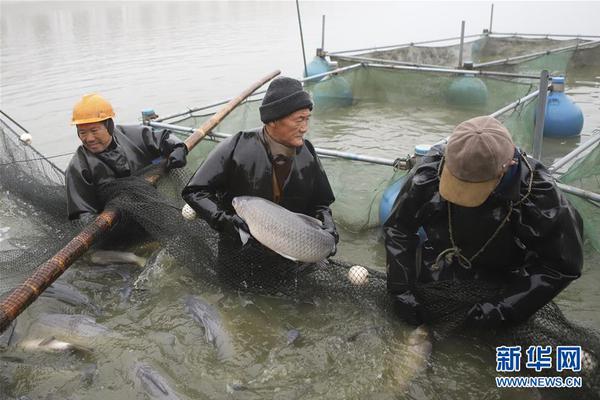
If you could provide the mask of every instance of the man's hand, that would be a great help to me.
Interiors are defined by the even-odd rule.
[[[496,304],[485,302],[487,303],[477,303],[468,311],[466,323],[470,326],[480,329],[485,329],[494,328],[499,326],[506,321],[506,317],[503,312],[503,308],[501,304]]]
[[[171,170],[171,169],[184,167],[186,164],[186,157],[188,152],[187,147],[185,145],[177,147],[172,151],[168,157],[166,165],[167,170]]]

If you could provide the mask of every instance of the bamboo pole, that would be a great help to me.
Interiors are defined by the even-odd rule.
[[[50,259],[42,264],[19,286],[14,289],[0,304],[0,334],[4,331],[17,316],[23,311],[75,261],[88,250],[101,235],[106,232],[119,221],[119,211],[103,211],[95,220],[86,227],[63,248]],[[257,89],[281,73],[277,70],[260,79],[238,96],[230,101],[209,120],[202,124],[185,142],[186,146],[191,150],[240,103]],[[154,183],[159,179],[162,174],[157,174],[146,178],[149,182]]]

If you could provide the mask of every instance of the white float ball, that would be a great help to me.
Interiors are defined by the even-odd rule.
[[[352,284],[360,286],[368,283],[368,270],[362,266],[356,265],[350,268],[348,272],[348,278]]]
[[[24,143],[28,145],[30,145],[32,142],[32,138],[31,134],[27,133],[24,133],[20,136],[20,140]]]
[[[194,220],[197,216],[195,210],[194,210],[187,204],[186,203],[182,209],[182,216],[187,220]]]

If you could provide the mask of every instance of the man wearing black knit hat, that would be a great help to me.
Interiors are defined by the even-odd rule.
[[[309,93],[304,91],[300,81],[287,77],[279,77],[271,82],[263,99],[259,114],[264,125],[257,129],[239,132],[218,145],[196,172],[182,192],[185,201],[220,234],[220,249],[226,244],[238,249],[242,246],[238,233],[240,229],[248,230],[246,224],[234,211],[231,202],[234,197],[246,195],[261,197],[272,201],[291,211],[304,214],[321,220],[325,229],[334,236],[337,244],[338,238],[330,207],[335,199],[331,187],[312,144],[304,138],[313,106]]]

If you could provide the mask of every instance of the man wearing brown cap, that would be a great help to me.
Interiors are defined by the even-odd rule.
[[[493,117],[483,116],[465,121],[456,127],[445,147],[436,146],[411,173],[396,200],[390,217],[384,225],[387,255],[388,287],[396,312],[406,321],[417,324],[428,322],[425,307],[414,294],[414,284],[444,281],[485,280],[502,286],[501,295],[472,305],[467,315],[466,324],[480,328],[490,328],[517,323],[526,319],[551,300],[572,281],[580,276],[583,261],[582,248],[582,222],[580,216],[556,186],[548,171],[540,162],[528,157],[516,148],[507,129]],[[416,232],[422,227],[426,235],[421,240]]]
[[[233,197],[245,195],[261,197],[272,201],[291,211],[320,219],[325,229],[338,241],[338,237],[330,208],[335,199],[327,177],[312,144],[303,137],[308,131],[308,125],[313,105],[309,93],[304,91],[300,81],[286,77],[279,77],[270,83],[260,108],[260,116],[264,125],[254,130],[240,132],[221,143],[214,149],[183,190],[182,195],[185,201],[220,234],[220,249],[227,247],[239,248],[241,244],[238,232],[242,229],[249,232],[245,223],[235,212],[231,204]]]

